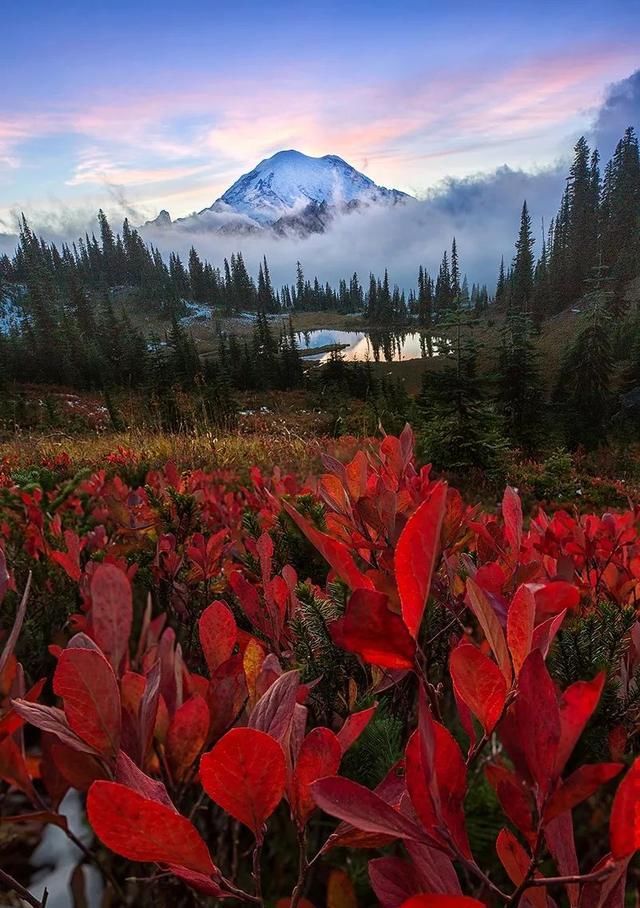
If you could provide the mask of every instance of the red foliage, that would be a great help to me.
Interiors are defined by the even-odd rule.
[[[203,755],[200,766],[200,776],[202,784],[208,796],[233,817],[248,826],[259,841],[263,838],[263,826],[278,805],[284,794],[286,781],[286,766],[284,752],[280,744],[264,732],[247,728],[237,728],[229,731],[209,753]]]
[[[636,512],[583,516],[539,511],[525,526],[518,494],[509,487],[496,514],[468,508],[456,492],[413,465],[413,437],[408,429],[345,464],[325,457],[327,472],[312,487],[276,473],[271,481],[254,470],[250,489],[226,474],[178,473],[174,465],[147,475],[145,487],[135,488],[101,470],[64,495],[3,485],[13,505],[0,524],[0,601],[16,588],[8,557],[51,566],[48,588],[77,593],[81,611],[70,620],[76,632],[66,643],[62,627],[51,648],[57,660],[50,694],[43,680],[28,686],[14,652],[28,609],[28,586],[0,654],[0,778],[33,804],[33,822],[61,822],[57,807],[69,786],[86,792],[89,821],[103,845],[130,861],[157,864],[205,895],[253,898],[219,872],[205,842],[213,842],[198,806],[208,798],[255,837],[253,873],[259,886],[260,847],[285,798],[302,851],[300,881],[280,903],[304,905],[307,831],[317,807],[341,822],[322,847],[378,848],[397,841],[397,851],[370,860],[370,882],[383,908],[454,908],[486,904],[548,906],[564,886],[572,906],[622,908],[628,861],[640,847],[640,761],[623,774],[629,730],[618,725],[608,739],[615,762],[578,763],[576,747],[602,696],[605,673],[559,688],[545,660],[566,617],[587,615],[599,601],[635,608],[640,580],[640,537]],[[301,566],[281,563],[278,534],[295,527],[327,563],[326,582],[306,583],[304,592],[336,604],[326,635],[356,669],[323,712],[314,701],[314,688],[327,680],[300,659]],[[374,791],[338,773],[343,756],[375,719],[376,707],[353,709],[394,688],[409,703],[403,756]],[[495,848],[511,888],[504,892],[477,864],[467,834],[466,802],[481,763],[506,817]],[[609,822],[610,854],[603,843],[596,868],[586,867],[574,844],[572,812],[620,774]],[[433,599],[451,614],[439,642],[447,647],[452,696],[429,681],[430,640],[423,620]],[[610,667],[622,696],[630,690],[640,659],[640,623],[635,622],[620,666]],[[344,871],[333,871],[327,881],[328,908],[356,908],[353,887]],[[324,505],[323,524],[302,513],[301,493]],[[109,459],[112,466],[133,466],[139,458],[123,448]],[[42,731],[39,749],[25,747],[25,722]],[[242,516],[251,511],[251,532]]]

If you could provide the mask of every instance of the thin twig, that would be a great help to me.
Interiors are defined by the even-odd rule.
[[[298,831],[298,845],[299,851],[298,872],[298,876],[296,884],[292,894],[289,908],[297,908],[305,887],[307,873],[310,865],[307,859],[307,832],[306,827]]]
[[[18,896],[29,904],[33,908],[45,908],[48,897],[48,892],[46,887],[41,900],[36,897],[11,876],[0,868],[0,880],[9,892],[14,891]]]
[[[238,888],[223,876],[221,874],[220,882],[229,893],[242,900],[249,901],[253,903],[261,903],[261,900],[256,896],[246,892]]]
[[[256,843],[253,852],[253,875],[255,883],[255,889],[256,899],[259,904],[263,905],[261,864],[262,846],[262,836]]]
[[[531,879],[528,885],[538,887],[543,886],[576,884],[582,884],[602,879],[610,875],[615,869],[615,865],[611,865],[594,872],[582,875],[579,874],[555,877],[539,877]]]

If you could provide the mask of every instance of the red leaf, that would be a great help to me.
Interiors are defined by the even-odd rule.
[[[569,611],[576,608],[580,601],[580,592],[574,585],[564,581],[552,581],[535,590],[536,612],[537,623],[549,616],[555,615],[565,610]]]
[[[544,659],[546,659],[552,643],[561,627],[567,612],[564,610],[557,615],[548,619],[535,627],[533,635],[532,645],[532,649],[540,649]]]
[[[511,655],[515,674],[518,675],[525,660],[532,648],[535,616],[536,608],[535,599],[531,590],[527,585],[523,584],[517,590],[511,603],[507,616],[507,641]]]
[[[51,560],[60,565],[70,578],[72,580],[77,583],[82,575],[82,570],[80,564],[80,554],[83,546],[78,535],[74,532],[69,530],[65,530],[64,535],[65,543],[67,547],[67,551],[51,551],[50,556]]]
[[[338,739],[334,733],[327,728],[313,728],[304,739],[298,755],[290,788],[289,800],[293,814],[299,827],[304,827],[316,806],[316,803],[310,789],[311,784],[317,780],[337,773],[342,757],[342,750]]]
[[[0,677],[16,645],[24,621],[31,584],[32,575],[30,571],[28,578],[20,603],[17,609],[12,628],[8,638],[0,654]],[[4,571],[6,571],[6,567],[0,564],[0,575]],[[2,600],[2,596],[0,596],[0,601]]]
[[[505,677],[507,684],[511,683],[512,671],[509,653],[503,630],[498,618],[484,592],[472,578],[467,578],[467,592],[470,605],[472,610],[481,626],[488,643],[495,657],[501,671]]]
[[[356,828],[365,832],[385,834],[398,838],[415,839],[421,841],[425,840],[425,835],[416,824],[386,802],[378,795],[358,783],[342,777],[335,776],[317,780],[311,787],[316,804],[329,814],[351,824]]]
[[[89,821],[98,838],[112,851],[132,861],[177,865],[191,871],[210,877],[217,872],[205,843],[191,822],[164,804],[148,799],[119,783],[98,780],[92,785],[87,798],[87,809]]]
[[[413,668],[415,653],[415,643],[400,616],[390,610],[388,597],[377,591],[358,589],[350,596],[344,616],[332,622],[329,626],[330,633],[336,645],[348,651],[356,653],[369,663],[388,668]]]
[[[181,879],[198,892],[206,896],[211,896],[215,898],[221,898],[228,897],[228,892],[223,889],[207,875],[189,870],[181,866],[169,864],[167,866],[169,871]]]
[[[124,571],[112,564],[104,563],[97,566],[91,580],[91,623],[95,641],[109,660],[116,673],[120,670],[123,660],[128,652],[129,639],[131,632],[133,617],[132,594],[130,581]]]
[[[224,602],[216,600],[207,607],[200,617],[198,624],[200,642],[210,675],[231,656],[237,639],[237,626],[232,612]]]
[[[283,795],[286,781],[286,767],[284,751],[279,743],[266,733],[250,728],[235,728],[228,732],[209,753],[203,755],[200,765],[200,776],[203,787],[210,798],[232,816],[250,828],[258,841],[262,839],[263,825],[278,805]]]
[[[404,623],[412,636],[416,638],[421,624],[430,589],[433,572],[439,552],[441,529],[446,509],[447,487],[446,483],[438,483],[432,490],[429,498],[421,504],[407,522],[398,540],[394,556],[395,572]]]
[[[554,686],[539,650],[534,650],[526,659],[519,676],[519,693],[514,705],[514,713],[517,718],[521,744],[529,772],[538,785],[541,801],[549,791],[558,775],[556,768],[556,761],[560,738],[560,719]]]
[[[248,720],[248,726],[268,734],[283,744],[287,740],[294,712],[299,684],[299,672],[294,670],[282,674],[267,690],[256,704]]]
[[[457,694],[480,721],[486,733],[490,734],[499,720],[504,708],[507,692],[507,684],[503,675],[495,663],[482,654],[476,647],[469,644],[464,644],[455,648],[451,653],[449,662],[450,672]]]
[[[118,755],[116,765],[115,780],[138,793],[148,800],[156,801],[168,807],[177,814],[178,812],[170,797],[163,782],[152,779],[141,770],[134,763],[122,750]]]
[[[349,715],[337,735],[338,740],[341,746],[343,755],[356,742],[371,720],[377,709],[377,704],[369,708]]]
[[[328,535],[319,531],[305,518],[301,515],[287,502],[283,501],[283,507],[302,532],[329,564],[338,576],[353,590],[360,588],[367,589],[373,589],[373,582],[358,569],[347,547],[342,543]]]
[[[559,702],[560,728],[560,737],[556,765],[556,775],[561,774],[570,756],[587,723],[597,706],[605,683],[605,673],[602,672],[589,682],[580,681],[571,685],[564,692]]]
[[[531,858],[512,832],[506,828],[502,828],[496,840],[496,852],[511,881],[518,887],[527,874],[531,863]]]
[[[35,804],[36,796],[26,762],[21,749],[13,739],[9,737],[0,742],[0,779],[21,791]]]
[[[503,828],[499,833],[496,843],[496,849],[498,856],[510,879],[515,886],[519,886],[529,872],[531,859],[523,847],[510,830]],[[530,887],[525,890],[525,901],[538,908],[547,908],[547,898],[544,891],[535,887]]]
[[[59,741],[52,740],[48,753],[50,761],[61,778],[69,785],[79,791],[87,791],[93,782],[106,777],[106,772],[103,764],[95,756],[75,750]]]
[[[55,694],[63,698],[65,714],[72,730],[87,743],[106,756],[115,757],[118,752],[121,726],[121,707],[118,686],[113,670],[104,656],[95,650],[67,649],[61,655],[54,675],[53,686]]]
[[[560,875],[565,876],[579,875],[580,870],[575,846],[572,817],[569,812],[563,812],[545,826],[544,835],[548,849],[555,862]],[[577,908],[580,891],[579,885],[574,883],[568,883],[564,885],[568,895],[570,908]]]
[[[146,677],[145,688],[139,703],[138,712],[139,759],[141,765],[143,765],[152,742],[156,725],[160,700],[161,663],[157,661],[151,668]]]
[[[25,719],[19,715],[12,704],[4,713],[0,721],[0,738],[14,733],[24,725]],[[23,702],[33,702],[37,701],[43,690],[47,680],[46,678],[42,678],[29,689],[23,698]]]
[[[601,763],[580,766],[577,770],[566,779],[547,802],[544,813],[544,822],[549,822],[562,813],[573,808],[588,798],[602,785],[614,778],[624,767],[622,763]]]
[[[98,755],[98,751],[72,731],[65,715],[60,709],[18,699],[11,702],[18,714],[27,722],[45,732],[53,734],[65,744],[75,750],[94,755]]]
[[[446,854],[426,844],[413,841],[405,841],[405,847],[411,859],[412,863],[421,885],[418,892],[430,892],[444,894],[461,894],[460,884],[453,864]]]
[[[488,780],[494,789],[505,814],[530,843],[535,842],[536,833],[534,828],[532,814],[532,803],[530,797],[530,787],[518,776],[499,763],[493,763],[486,766],[485,773]]]
[[[206,742],[209,728],[209,710],[205,701],[201,696],[193,696],[182,705],[175,713],[172,719],[168,730],[166,744],[166,753],[168,764],[174,779],[178,781],[184,781],[193,766]]]
[[[398,836],[394,834],[368,833],[357,829],[347,822],[342,822],[324,846],[323,852],[335,847],[372,848],[378,848],[390,843]],[[383,779],[375,789],[375,794],[388,804],[395,808],[400,809],[400,805],[406,793],[403,761],[398,761],[391,768]]]
[[[523,518],[520,498],[516,490],[509,486],[506,486],[502,502],[502,514],[504,522],[505,536],[509,544],[513,560],[517,561],[520,550],[522,535]]]
[[[487,908],[484,904],[470,897],[459,895],[419,895],[411,898],[405,902],[401,908]]]
[[[248,695],[243,663],[243,657],[240,653],[233,656],[217,669],[211,680],[207,700],[210,709],[211,719],[211,726],[210,731],[212,739],[218,738],[233,724],[243,707]]]
[[[421,892],[421,885],[414,867],[408,861],[395,857],[384,857],[371,860],[368,865],[369,878],[375,895],[383,908],[399,908],[408,899]]]
[[[431,837],[431,843],[440,843],[438,847],[446,846],[450,850],[447,841],[440,836],[439,827],[444,827],[464,855],[471,859],[471,853],[465,826],[464,801],[466,794],[466,767],[458,744],[445,727],[431,720],[433,739],[433,749],[431,758],[425,748],[419,730],[409,738],[405,753],[406,784],[413,807],[423,826]]]
[[[610,827],[611,852],[617,861],[631,856],[640,848],[640,758],[637,758],[622,780],[616,792],[611,810]]]
[[[625,900],[627,869],[631,858],[627,858],[618,862],[614,862],[611,854],[606,854],[591,870],[596,873],[606,867],[611,869],[609,874],[600,879],[587,882],[581,887],[579,908],[624,908]]]

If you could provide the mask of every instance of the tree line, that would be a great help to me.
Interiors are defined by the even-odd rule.
[[[638,275],[640,260],[640,157],[637,137],[633,128],[628,127],[601,175],[599,151],[590,148],[584,136],[577,143],[558,212],[545,231],[543,224],[539,257],[535,258],[533,250],[535,243],[527,201],[523,205],[513,261],[507,269],[501,261],[494,300],[505,309],[528,313],[536,324],[576,303],[586,292],[594,269],[605,269],[611,288],[618,297],[627,282]]]

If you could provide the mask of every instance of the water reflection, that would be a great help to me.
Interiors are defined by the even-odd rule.
[[[344,360],[350,362],[395,362],[446,355],[449,345],[448,341],[444,338],[416,331],[380,330],[354,331],[323,329],[309,331],[297,332],[297,340],[301,351],[305,352],[305,359],[320,363],[326,362],[330,359],[332,350],[338,348]]]

